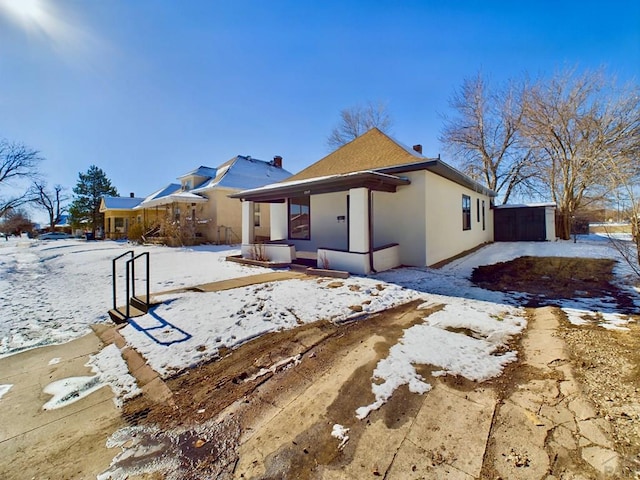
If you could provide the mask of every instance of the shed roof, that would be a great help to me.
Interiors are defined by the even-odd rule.
[[[555,202],[543,202],[539,203],[535,203],[515,204],[505,204],[494,207],[496,209],[515,209],[536,208],[542,208],[540,207],[549,208],[556,208],[557,206]]]

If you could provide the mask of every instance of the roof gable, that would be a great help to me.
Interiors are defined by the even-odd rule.
[[[205,178],[211,178],[216,176],[216,168],[209,167],[205,166],[201,166],[176,178],[181,179],[188,177],[195,176]]]
[[[240,190],[257,188],[266,184],[280,182],[291,177],[291,173],[280,167],[276,167],[273,163],[244,156],[239,155],[218,167],[216,176],[195,190],[200,191],[213,188],[218,187]]]
[[[318,161],[290,178],[291,181],[324,176],[337,175],[359,171],[372,170],[399,165],[413,163],[426,160],[426,157],[399,143],[375,127],[367,132]]]
[[[374,172],[391,175],[395,175],[413,171],[426,170],[479,193],[494,197],[495,193],[444,162],[438,158],[430,159],[390,137],[375,127],[367,132],[300,172],[277,184],[268,186],[270,199],[275,199],[280,188],[283,192],[292,192],[295,185],[304,186],[305,182],[313,179],[322,182],[330,181],[332,185],[347,185],[349,181],[337,183],[336,178],[359,172]],[[236,195],[232,195],[233,198],[263,198],[263,192],[257,192],[258,188],[246,190]]]

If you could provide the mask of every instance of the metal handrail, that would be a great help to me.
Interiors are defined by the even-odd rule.
[[[116,274],[116,262],[121,258],[130,255],[133,260],[134,256],[134,250],[130,250],[122,254],[112,260],[112,280],[113,302],[113,308],[117,313],[123,314],[123,312],[120,312],[117,307],[117,297]],[[127,289],[128,291],[129,276],[128,278],[128,274],[126,278],[127,284]],[[127,306],[128,304],[128,293],[127,291]]]
[[[144,302],[148,310],[149,307],[150,291],[149,273],[150,269],[149,252],[143,252],[132,258],[127,261],[127,299],[129,299],[129,277],[131,279],[131,296],[142,302],[136,295],[135,288],[136,284],[135,269],[135,264],[136,260],[142,257],[146,257],[146,275],[145,279],[146,287],[146,298]],[[129,300],[127,302],[127,317],[129,317]],[[131,278],[129,275],[129,270],[131,270]]]

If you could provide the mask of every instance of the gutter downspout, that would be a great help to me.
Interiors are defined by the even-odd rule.
[[[369,231],[368,240],[369,265],[370,267],[371,273],[377,273],[374,268],[373,245],[373,214],[372,216],[373,208],[373,203],[372,192],[369,188],[367,189],[368,195],[368,227]]]

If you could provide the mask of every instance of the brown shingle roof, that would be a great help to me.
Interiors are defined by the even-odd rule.
[[[399,144],[378,129],[374,128],[293,176],[286,181],[294,181],[323,176],[334,175],[381,168],[419,162],[427,159],[423,156]]]

